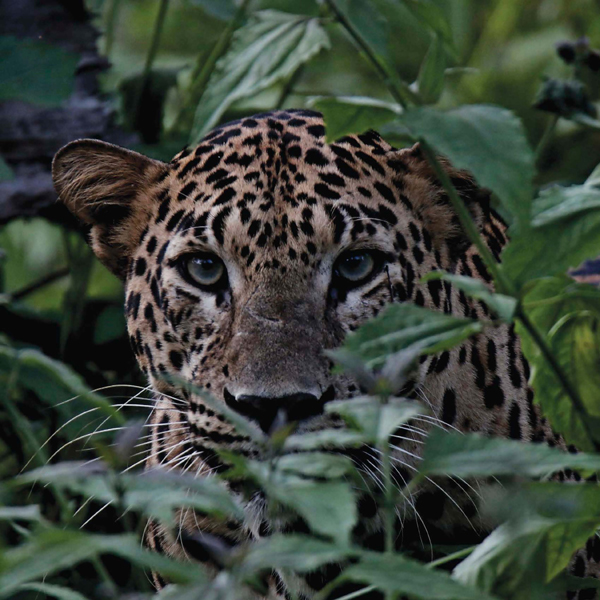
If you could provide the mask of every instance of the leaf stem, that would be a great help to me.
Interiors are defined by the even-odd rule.
[[[19,300],[60,279],[69,275],[70,270],[67,266],[54,272],[46,275],[38,280],[14,292],[5,294],[9,301],[14,301]]]
[[[446,564],[451,561],[459,559],[469,555],[474,551],[477,546],[471,546],[447,555],[443,557],[433,561],[429,562],[426,566],[426,568],[433,569],[439,566]]]
[[[334,14],[337,21],[348,33],[358,46],[362,50],[373,65],[387,87],[395,101],[403,108],[407,108],[408,105],[418,103],[416,97],[405,82],[403,82],[386,62],[380,59],[360,33],[352,24],[338,7],[333,0],[324,0],[326,4]]]
[[[209,81],[218,61],[229,48],[234,33],[244,19],[249,0],[242,0],[235,14],[221,34],[207,57],[203,54],[198,57],[190,77],[190,83],[184,95],[182,106],[171,128],[171,132],[178,130],[188,131],[192,128],[195,110],[205,92]]]
[[[451,181],[449,176],[440,163],[433,149],[425,139],[419,138],[421,148],[434,172],[444,188],[457,215],[463,228],[471,242],[477,249],[485,265],[493,278],[499,293],[515,296],[514,285],[503,273],[499,264],[482,238],[468,210]]]
[[[149,49],[146,58],[140,82],[137,91],[134,106],[134,113],[137,117],[139,113],[139,105],[149,83],[152,67],[158,51],[167,9],[169,4],[169,0],[160,0],[160,4],[155,22]]]

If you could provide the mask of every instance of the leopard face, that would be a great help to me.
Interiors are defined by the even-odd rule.
[[[61,200],[89,227],[91,244],[97,256],[125,282],[127,323],[134,354],[158,396],[154,417],[156,431],[152,461],[203,473],[221,468],[213,450],[224,447],[251,455],[257,451],[252,442],[232,428],[197,391],[185,391],[181,380],[208,391],[218,401],[251,418],[267,433],[281,418],[298,421],[300,433],[332,425],[322,410],[326,402],[360,394],[359,384],[346,376],[332,374],[331,363],[323,351],[340,346],[345,336],[393,302],[408,302],[457,315],[490,318],[485,306],[443,282],[420,283],[426,273],[438,269],[491,281],[480,257],[464,235],[451,205],[417,146],[399,151],[372,132],[326,144],[323,120],[318,113],[302,110],[268,113],[228,124],[213,131],[195,148],[185,150],[167,164],[101,142],[84,140],[72,143],[58,153],[52,171]],[[433,424],[525,440],[546,438],[548,429],[533,405],[526,364],[513,330],[505,325],[490,330],[449,351],[421,360],[410,393],[430,407],[432,417],[396,436],[395,475],[399,483],[409,479],[422,444],[422,436]],[[488,246],[497,258],[506,241],[505,227],[489,206],[489,197],[464,173],[446,165],[453,182],[468,206]],[[432,521],[444,521],[446,498],[434,490],[420,494],[421,511],[430,511]],[[366,450],[365,467],[375,460]]]

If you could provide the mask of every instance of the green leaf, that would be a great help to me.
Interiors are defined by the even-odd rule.
[[[284,446],[284,450],[311,450],[325,448],[335,448],[358,447],[366,442],[365,437],[360,433],[346,429],[325,429],[318,431],[291,435],[286,440]]]
[[[194,5],[199,6],[208,14],[222,20],[229,20],[236,14],[236,6],[234,0],[189,0],[190,3]]]
[[[555,482],[530,484],[524,487],[499,491],[497,495],[488,499],[488,511],[494,511],[500,516],[509,515],[509,520],[494,531],[461,563],[454,570],[454,577],[470,586],[508,598],[522,600],[540,597],[541,585],[549,581],[568,565],[574,552],[584,544],[600,525],[600,488],[593,484],[567,485]]]
[[[586,182],[582,185],[567,187],[554,186],[541,192],[532,205],[531,226],[513,232],[513,238],[502,254],[503,267],[511,278],[520,288],[530,280],[562,273],[571,267],[577,267],[583,260],[597,256],[600,251],[600,190],[595,184]],[[548,253],[548,240],[552,240],[552,251]]]
[[[10,166],[6,163],[2,157],[0,157],[0,182],[3,181],[10,180],[14,179],[14,173]]]
[[[155,518],[170,526],[174,525],[175,511],[181,508],[191,508],[220,517],[243,518],[243,513],[239,505],[220,482],[211,478],[199,478],[158,469],[147,471],[140,474],[126,473],[121,474],[111,473],[100,463],[84,463],[64,462],[33,470],[16,478],[12,484],[20,487],[34,483],[51,484],[70,491],[73,495],[79,495],[103,503],[122,503],[127,509],[137,511],[151,518]],[[120,498],[116,491],[117,484],[120,491]]]
[[[415,401],[397,398],[390,398],[386,404],[380,403],[376,397],[359,397],[351,399],[327,403],[325,407],[326,411],[341,415],[351,427],[358,430],[365,435],[368,441],[379,445],[387,442],[396,429],[413,418],[426,413],[423,407]]]
[[[589,434],[600,430],[600,377],[597,366],[600,360],[599,352],[600,291],[592,286],[576,283],[565,276],[537,280],[529,289],[523,300],[523,307],[532,323],[544,338],[578,394],[583,404],[584,414],[576,407],[565,393],[561,384],[525,328],[517,322],[517,331],[521,337],[523,350],[531,368],[530,383],[536,392],[535,399],[555,430],[563,434],[568,443],[575,444],[580,450],[593,450],[596,442],[600,442],[600,433],[593,441]]]
[[[12,506],[0,507],[0,521],[10,520],[8,521],[17,520],[39,522],[43,522],[43,518],[41,514],[39,505],[29,505],[25,506]]]
[[[204,576],[200,567],[190,568],[189,564],[178,563],[164,556],[142,549],[136,535],[95,535],[65,530],[45,530],[30,538],[28,542],[4,552],[3,561],[0,566],[0,597],[9,596],[22,585],[34,580],[47,577],[62,570],[104,554],[111,554],[122,557],[135,564],[151,569],[155,569],[175,582],[185,582],[204,581]]]
[[[453,36],[450,21],[440,6],[431,0],[398,0],[412,12],[418,20],[429,28],[434,33],[438,35],[453,49]]]
[[[418,92],[425,104],[434,104],[439,100],[444,88],[444,84],[446,64],[446,54],[443,43],[436,34],[421,65],[417,80]]]
[[[28,39],[21,39],[11,36],[0,36],[0,55],[2,59],[0,66],[0,101],[15,99],[47,106],[57,105],[68,99],[73,90],[75,72],[80,56],[38,40]]]
[[[326,97],[319,96],[310,98],[308,103],[310,107],[320,111],[323,115],[326,126],[326,135],[328,143],[350,134],[360,134],[372,129],[377,130],[401,113],[401,108],[395,104],[368,97],[348,96]]]
[[[350,533],[357,521],[357,513],[354,495],[349,484],[341,481],[316,482],[309,480],[286,478],[285,480],[265,488],[271,497],[292,508],[307,522],[313,532],[323,535],[334,540],[341,545],[348,545],[350,537]]]
[[[369,46],[378,56],[388,58],[388,45],[389,31],[388,20],[380,11],[376,4],[370,0],[336,0],[336,6],[341,11],[352,26],[366,42]]]
[[[306,452],[284,455],[278,459],[276,465],[277,470],[286,473],[291,473],[306,477],[315,477],[329,479],[338,479],[343,477],[354,471],[354,467],[352,462],[348,457],[340,455],[318,452]]]
[[[290,535],[274,534],[253,544],[244,558],[243,567],[246,571],[254,572],[263,569],[291,569],[297,572],[304,572],[311,571],[329,563],[338,563],[350,553],[347,547],[343,547],[307,536],[298,534]]]
[[[482,331],[483,327],[482,323],[469,319],[455,317],[407,303],[390,305],[375,318],[361,326],[357,331],[349,335],[344,346],[350,352],[354,353],[364,359],[369,367],[381,366],[389,355],[405,349],[414,344],[422,344],[422,353],[435,353],[451,347],[473,335]]]
[[[528,144],[522,123],[512,112],[499,107],[487,105],[466,105],[452,110],[442,111],[426,107],[407,110],[397,121],[411,132],[415,139],[424,138],[441,154],[447,157],[454,167],[470,171],[481,186],[491,189],[497,195],[505,209],[520,223],[526,223],[529,218],[529,210],[533,193],[532,180],[534,172],[533,154]],[[394,133],[398,126],[388,125],[381,133]]]
[[[19,590],[27,591],[28,590],[38,592],[46,596],[57,598],[59,600],[86,600],[86,597],[81,594],[80,593],[68,588],[56,585],[44,583],[28,583],[30,584],[25,584],[19,587]]]
[[[600,455],[583,453],[573,454],[542,444],[524,443],[520,441],[485,437],[475,434],[461,434],[434,429],[428,435],[423,453],[423,459],[419,467],[419,472],[426,475],[442,475],[458,477],[509,476],[518,477],[543,477],[568,468],[600,473]]]
[[[329,40],[317,19],[270,10],[255,12],[250,21],[235,32],[230,50],[219,60],[208,86],[196,111],[192,133],[192,142],[198,143],[203,135],[215,126],[230,106],[239,100],[253,96],[280,81],[288,79],[302,65],[318,54],[321,50],[329,47]]]
[[[446,573],[430,569],[418,562],[396,554],[386,554],[370,552],[361,552],[359,561],[346,569],[338,579],[341,582],[349,580],[375,585],[379,590],[392,594],[406,594],[411,598],[427,600],[486,600],[491,597],[479,590],[473,589],[453,580]]]
[[[456,287],[470,296],[483,301],[503,322],[512,323],[517,306],[517,299],[510,296],[495,293],[481,280],[466,276],[450,274],[443,271],[432,271],[422,278],[422,282],[441,279],[448,281]]]

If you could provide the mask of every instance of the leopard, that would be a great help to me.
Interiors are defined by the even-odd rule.
[[[493,290],[493,281],[477,249],[466,234],[448,196],[419,145],[396,149],[373,130],[328,142],[322,114],[305,108],[258,114],[221,125],[166,163],[99,140],[77,140],[63,147],[54,157],[52,173],[59,199],[85,227],[91,247],[101,262],[123,281],[128,334],[133,352],[154,393],[152,447],[146,467],[163,465],[208,477],[225,469],[219,449],[256,457],[256,445],[208,402],[206,394],[269,434],[280,420],[295,423],[297,435],[340,424],[324,409],[328,402],[356,397],[365,391],[356,376],[333,369],[328,350],[340,347],[347,336],[394,303],[408,303],[460,317],[492,320],[487,304],[470,297],[446,280],[422,278],[435,270],[479,279]],[[528,364],[513,325],[501,322],[447,350],[421,357],[403,394],[425,404],[431,413],[395,433],[393,480],[405,485],[416,470],[425,435],[434,427],[565,447],[535,403]],[[485,529],[465,482],[451,480],[442,484],[433,480],[417,490],[402,523],[402,543],[408,544],[426,529],[429,540],[481,539]],[[508,241],[507,225],[492,206],[491,193],[477,185],[472,175],[439,159],[496,261]],[[209,531],[232,546],[269,535],[278,526],[269,522],[262,497],[249,499],[245,523],[216,523],[203,514],[182,514],[181,528],[189,537]],[[273,572],[263,599],[299,598],[308,600],[334,577],[329,568],[293,579]],[[149,521],[145,542],[151,549],[178,558],[189,558],[189,551],[173,532]],[[367,496],[359,501],[360,520],[353,534],[374,547],[381,543],[381,515]],[[572,558],[571,571],[578,576],[597,576],[600,548],[594,538]],[[373,476],[381,460],[371,447],[354,452],[355,463]],[[569,593],[568,598],[595,598],[593,589]],[[167,583],[155,573],[157,589]]]

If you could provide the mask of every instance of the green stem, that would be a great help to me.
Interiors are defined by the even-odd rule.
[[[109,588],[110,592],[113,597],[117,597],[119,595],[119,591],[114,581],[108,571],[103,564],[101,560],[98,556],[94,556],[91,561],[96,571],[102,580],[105,585]]]
[[[336,599],[339,600],[352,600],[358,598],[367,594],[368,593],[377,589],[376,585],[371,585],[355,591]]]
[[[160,0],[158,12],[155,22],[149,49],[144,66],[140,82],[137,91],[134,106],[134,114],[139,115],[139,105],[150,80],[151,71],[158,51],[167,9],[170,0]]]
[[[559,115],[553,115],[548,122],[540,140],[536,148],[535,153],[535,162],[536,166],[539,166],[549,142],[553,134],[559,120]]]
[[[436,560],[432,561],[426,565],[426,569],[427,568],[433,569],[452,561],[463,558],[469,555],[474,551],[477,546],[471,546],[458,551],[457,551],[441,558]]]
[[[232,18],[222,33],[206,59],[204,54],[198,57],[190,78],[190,83],[184,97],[182,106],[170,132],[177,130],[189,131],[191,129],[196,108],[204,94],[209,81],[218,61],[229,48],[233,35],[244,19],[249,0],[243,0]]]
[[[404,108],[411,104],[418,104],[418,99],[405,82],[401,80],[389,65],[384,61],[379,58],[359,32],[346,17],[333,0],[325,0],[326,4],[334,14],[336,19],[339,23],[348,33],[358,46],[362,50],[373,65],[387,87],[395,101]]]
[[[422,138],[419,140],[421,148],[434,172],[445,190],[465,232],[472,243],[477,249],[484,263],[494,280],[498,292],[509,295],[514,296],[514,285],[503,273],[499,264],[482,238],[468,210],[451,181],[448,174],[441,165],[434,151],[427,141]]]
[[[114,33],[118,14],[121,7],[121,0],[109,0],[105,15],[106,15],[105,24],[104,52],[105,56],[110,57],[114,41]]]
[[[573,387],[568,377],[552,352],[545,339],[519,304],[515,317],[521,322],[548,363],[551,367],[565,392],[570,399],[575,409],[581,416],[582,425],[588,436],[595,446],[598,446],[594,440],[595,437],[589,423],[588,419],[586,419],[587,411],[575,387]]]
[[[280,94],[275,106],[278,110],[282,108],[284,103],[290,94],[293,88],[302,74],[304,70],[304,65],[301,65],[288,79],[285,83]]]
[[[6,295],[10,301],[14,301],[19,300],[58,280],[69,275],[70,271],[68,267],[65,267],[47,275],[36,281],[12,293]]]

